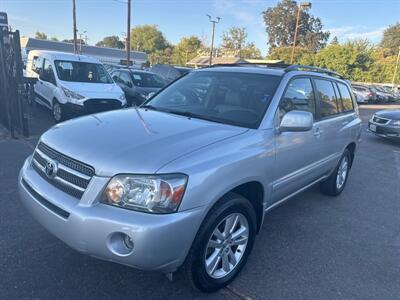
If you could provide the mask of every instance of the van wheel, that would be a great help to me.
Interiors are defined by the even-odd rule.
[[[58,123],[59,122],[63,121],[65,118],[65,114],[63,106],[56,100],[53,101],[53,106],[52,111],[54,120]]]
[[[343,154],[337,166],[334,171],[325,181],[321,182],[320,187],[321,192],[326,195],[335,196],[339,195],[343,190],[347,182],[348,176],[350,170],[351,162],[351,157],[350,153],[348,149],[346,149]]]
[[[229,193],[209,212],[202,224],[189,252],[182,270],[187,280],[196,288],[205,292],[212,292],[222,288],[229,284],[237,275],[245,264],[253,246],[256,230],[256,216],[253,207],[249,201],[237,194],[233,193]]]

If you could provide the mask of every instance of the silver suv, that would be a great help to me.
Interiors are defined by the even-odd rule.
[[[354,96],[347,82],[331,71],[301,66],[281,67],[241,66],[211,67],[191,72],[162,90],[140,107],[92,115],[58,124],[43,134],[32,156],[27,158],[19,175],[19,184],[21,200],[38,221],[49,231],[76,250],[103,259],[145,270],[159,270],[172,277],[172,273],[180,269],[195,287],[208,292],[217,290],[232,281],[245,264],[266,212],[318,182],[323,193],[334,196],[339,195],[344,189],[360,137],[361,125]]]

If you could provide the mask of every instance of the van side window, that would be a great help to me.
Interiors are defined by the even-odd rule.
[[[337,82],[337,86],[338,86],[341,98],[343,109],[344,112],[354,111],[354,107],[350,92],[348,88],[345,84]]]
[[[41,75],[41,79],[48,82],[53,83],[55,86],[56,82],[54,74],[53,69],[53,68],[49,60],[45,59],[44,61],[44,65],[43,70]]]
[[[312,84],[310,78],[296,78],[289,83],[285,93],[280,103],[279,108],[279,113],[281,117],[288,112],[293,110],[310,111],[315,117],[315,105],[314,94]]]
[[[336,95],[332,82],[328,80],[318,79],[314,79],[315,84],[319,101],[319,116],[322,118],[340,113],[339,112]]]
[[[43,58],[36,56],[34,56],[32,62],[32,71],[39,75],[40,75],[41,72],[43,67]]]

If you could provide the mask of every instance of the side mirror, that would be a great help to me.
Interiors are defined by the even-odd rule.
[[[146,100],[147,98],[147,100],[152,98],[155,94],[155,92],[150,92],[147,96]]]
[[[294,110],[285,114],[282,119],[281,123],[279,127],[280,132],[297,132],[308,131],[312,129],[313,125],[313,117],[312,113],[305,111]]]
[[[127,83],[126,81],[126,86],[128,86],[130,88],[134,87],[133,86],[132,82],[128,81]]]

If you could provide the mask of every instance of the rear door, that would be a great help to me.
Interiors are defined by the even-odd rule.
[[[41,89],[43,101],[51,107],[53,98],[54,96],[54,91],[56,88],[56,81],[54,72],[52,64],[48,59],[44,59],[43,71],[41,76],[42,80]]]
[[[320,137],[317,126],[307,132],[277,132],[275,137],[276,157],[276,165],[274,173],[273,194],[273,203],[281,200],[313,182],[321,176],[318,166],[318,162],[322,159]],[[309,111],[316,117],[315,95],[311,79],[308,77],[296,77],[290,81],[280,102],[276,116],[277,120],[275,124],[279,124],[283,116],[288,112],[294,110]]]

